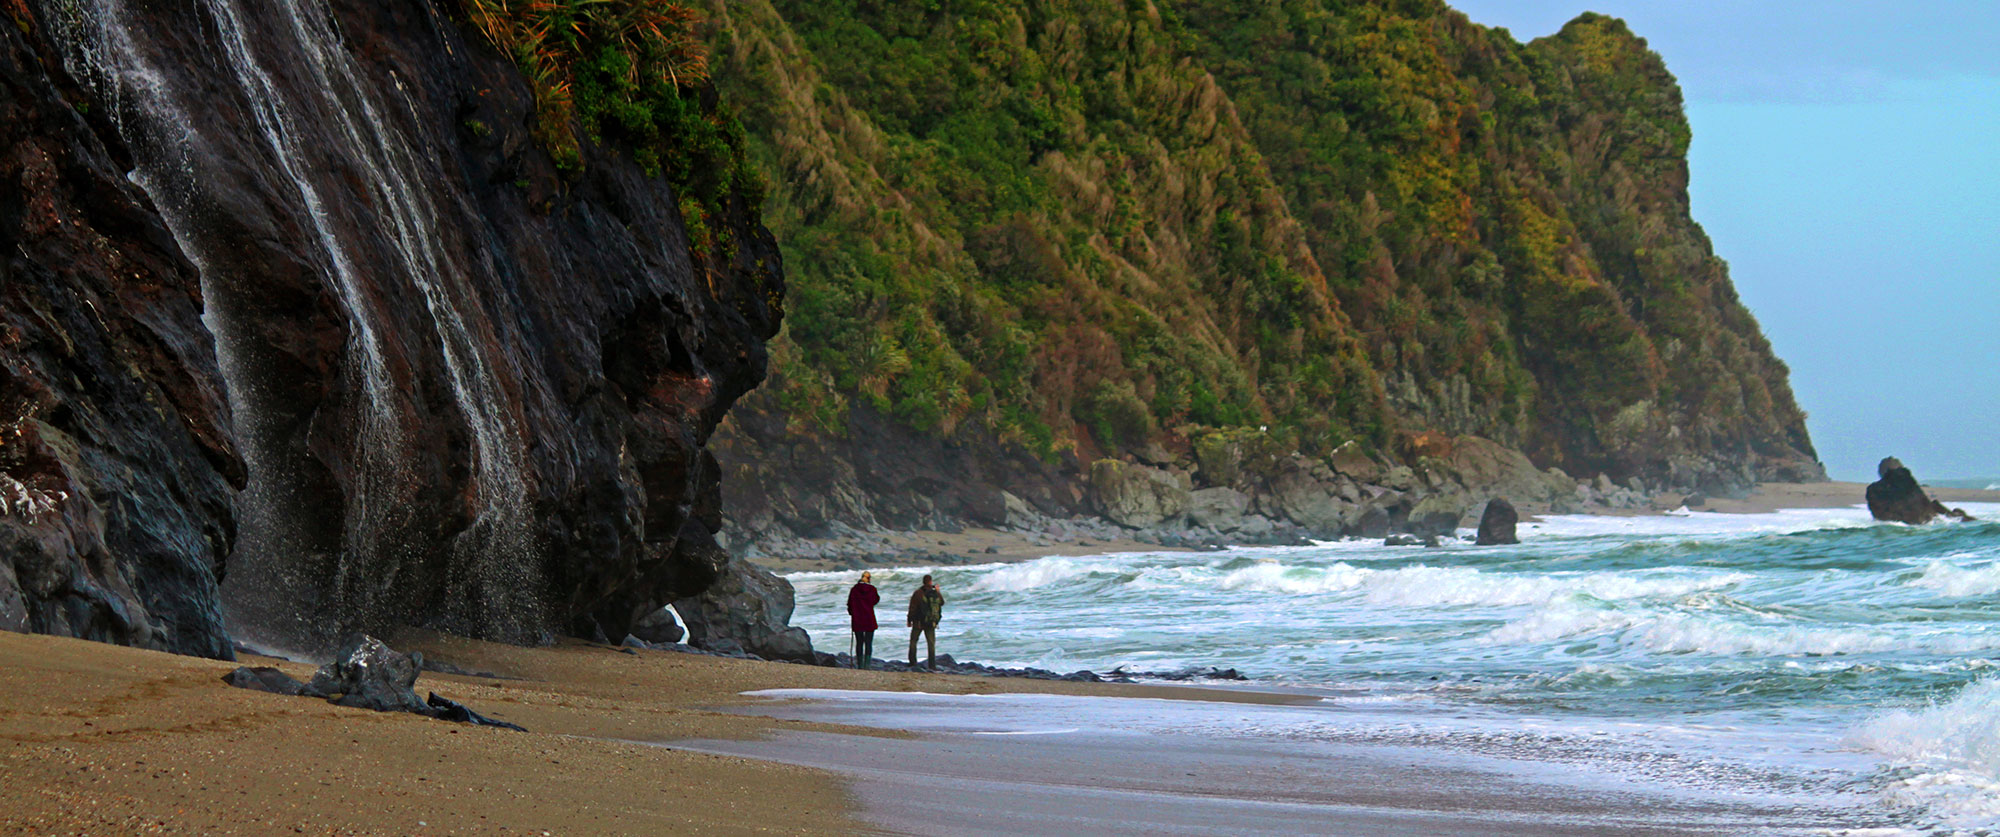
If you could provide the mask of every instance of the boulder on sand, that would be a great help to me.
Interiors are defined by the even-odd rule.
[[[289,696],[301,695],[304,684],[274,667],[263,666],[251,667],[237,667],[221,679],[230,686]]]
[[[1952,517],[1967,521],[1975,519],[1962,510],[1948,508],[1928,495],[1907,468],[1896,457],[1887,457],[1878,464],[1878,480],[1867,487],[1865,497],[1872,516],[1878,520],[1901,522],[1914,525],[1925,524],[1940,516]]]
[[[816,660],[807,631],[787,625],[796,605],[791,583],[739,559],[731,559],[720,579],[709,589],[699,595],[674,602],[674,608],[686,623],[688,643],[701,649],[722,653],[747,652],[766,659],[812,662]]]
[[[432,715],[429,705],[414,692],[414,685],[422,667],[422,653],[405,654],[395,651],[380,640],[368,635],[359,635],[350,641],[334,661],[321,667],[303,687],[301,694],[329,698],[337,705],[381,711],[397,711]]]
[[[675,617],[674,612],[665,606],[654,610],[636,621],[631,631],[632,636],[651,644],[666,645],[677,643],[683,639],[685,632]]]
[[[1519,543],[1516,531],[1518,520],[1518,513],[1514,506],[1505,498],[1493,498],[1486,506],[1479,523],[1476,542],[1479,545],[1498,545]]]

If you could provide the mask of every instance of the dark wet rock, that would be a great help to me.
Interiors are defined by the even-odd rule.
[[[1519,543],[1516,530],[1519,518],[1518,511],[1506,498],[1494,498],[1488,502],[1481,517],[1475,542],[1480,545],[1498,545]]]
[[[1707,505],[1709,501],[1708,497],[1703,493],[1699,492],[1695,492],[1682,497],[1679,505],[1692,510],[1700,508]]]
[[[364,635],[352,640],[332,662],[321,667],[302,689],[302,694],[327,698],[337,705],[381,711],[409,712],[431,715],[430,707],[414,692],[414,685],[422,669],[422,654],[397,652],[377,638]]]
[[[482,726],[487,726],[525,732],[525,728],[518,725],[484,716],[455,701],[442,697],[433,692],[428,694],[426,703],[433,711],[433,717],[444,720]]]
[[[796,605],[791,583],[745,561],[730,561],[720,580],[702,594],[675,602],[674,607],[686,622],[688,644],[724,653],[745,653],[768,659],[812,661],[814,657],[809,635],[804,630],[787,625]]]
[[[1967,520],[1975,519],[1960,509],[1948,508],[1927,494],[1908,469],[1896,457],[1888,457],[1878,464],[1878,481],[1867,486],[1865,498],[1872,516],[1878,520],[1901,522],[1916,525],[1928,523],[1941,516]]]
[[[52,634],[232,660],[215,584],[238,534],[232,500],[246,473],[232,440],[230,410],[203,310],[197,270],[181,252],[154,203],[126,177],[134,150],[112,129],[110,108],[91,108],[44,40],[29,6],[16,2],[0,18],[0,629]]]
[[[1386,536],[1383,542],[1385,546],[1417,546],[1422,544],[1423,540],[1414,535],[1405,533],[1397,533]]]
[[[223,682],[234,687],[261,691],[288,696],[297,696],[302,694],[305,684],[276,668],[266,667],[238,667],[222,678]]]
[[[685,637],[686,633],[670,609],[662,607],[643,617],[636,622],[629,635],[653,644],[670,644],[679,642]]]
[[[450,3],[362,0],[310,7],[250,2],[220,22],[204,5],[29,2],[9,6],[50,10],[38,24],[7,15],[5,108],[26,91],[32,112],[0,114],[7,153],[50,162],[26,192],[2,172],[0,226],[53,218],[15,195],[83,196],[74,237],[27,229],[31,258],[58,278],[0,282],[0,317],[48,318],[84,355],[34,374],[55,397],[29,399],[51,427],[91,426],[90,443],[71,457],[122,476],[100,484],[70,468],[83,490],[49,489],[105,499],[105,538],[43,542],[77,555],[19,582],[47,607],[47,630],[226,656],[211,589],[232,535],[228,481],[248,479],[245,524],[222,585],[233,618],[318,648],[349,631],[407,622],[493,639],[537,643],[556,633],[617,637],[662,603],[697,593],[715,580],[720,470],[704,448],[725,410],[764,376],[766,339],[778,331],[782,256],[745,196],[722,196],[707,207],[705,243],[682,219],[683,195],[626,154],[586,141],[577,168],[564,173],[531,135],[535,98],[513,62],[455,23]],[[113,150],[90,159],[71,152],[92,144],[56,90],[90,106],[89,128]],[[18,21],[49,49],[43,61],[20,57]],[[210,345],[242,414],[227,420]],[[31,77],[39,66],[70,66],[73,84]],[[708,107],[714,91],[690,90],[690,107]],[[15,286],[50,296],[17,305]],[[190,261],[201,265],[203,295],[196,299]],[[10,230],[0,260],[19,258]],[[236,466],[228,430],[251,467]],[[89,381],[72,403],[65,381]],[[38,465],[37,482],[65,473]]]

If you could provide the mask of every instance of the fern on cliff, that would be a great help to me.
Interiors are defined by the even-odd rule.
[[[762,183],[744,156],[745,138],[732,112],[719,104],[709,89],[708,50],[700,35],[701,16],[687,5],[669,0],[461,0],[466,21],[497,49],[511,58],[527,78],[535,98],[535,136],[561,169],[573,173],[581,170],[583,140],[626,150],[650,175],[667,177],[680,194],[682,213],[698,250],[727,249],[726,224],[710,223],[733,197],[754,205],[761,201]]]

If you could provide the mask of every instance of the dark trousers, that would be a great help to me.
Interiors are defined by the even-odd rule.
[[[872,658],[872,642],[875,633],[874,629],[865,631],[854,631],[855,647],[855,664],[858,669],[870,669]]]
[[[912,627],[909,649],[908,660],[911,667],[916,664],[917,643],[920,635],[926,638],[928,643],[927,667],[935,668],[936,647],[935,624],[919,624]]]

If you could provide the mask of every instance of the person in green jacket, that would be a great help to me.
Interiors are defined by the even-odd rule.
[[[921,586],[911,595],[908,613],[907,624],[912,630],[908,655],[909,665],[914,668],[919,635],[925,636],[928,643],[927,667],[935,671],[936,645],[936,628],[940,621],[945,600],[931,575],[924,575]]]

